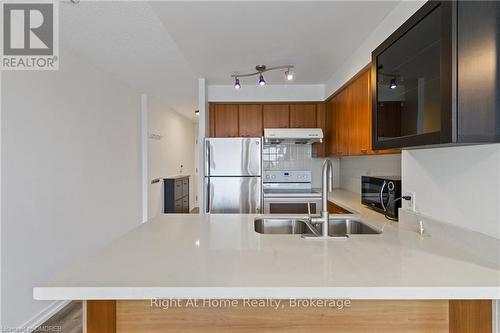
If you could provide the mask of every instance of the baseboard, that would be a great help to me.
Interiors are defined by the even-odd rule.
[[[56,301],[41,311],[26,322],[20,327],[25,328],[29,328],[29,332],[31,332],[49,319],[59,311],[71,302],[68,300],[63,301]]]

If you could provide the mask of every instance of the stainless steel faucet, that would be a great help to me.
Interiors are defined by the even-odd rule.
[[[321,215],[317,216],[312,216],[310,213],[310,209],[308,204],[308,219],[310,223],[315,224],[322,224],[322,228],[321,237],[329,237],[329,223],[328,200],[328,193],[333,191],[334,184],[333,183],[333,168],[332,164],[330,160],[326,159],[323,164],[322,171],[322,210]]]

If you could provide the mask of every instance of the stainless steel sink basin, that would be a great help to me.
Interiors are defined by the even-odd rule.
[[[304,234],[310,232],[306,224],[302,220],[275,218],[263,218],[261,219],[255,219],[255,232],[263,234]]]
[[[301,219],[275,218],[259,218],[254,220],[255,232],[263,234],[312,234],[307,225]],[[357,220],[348,219],[342,218],[344,219],[330,219],[329,224],[329,235],[342,235],[365,234],[380,234],[381,232]],[[321,225],[315,225],[317,230],[321,232]]]

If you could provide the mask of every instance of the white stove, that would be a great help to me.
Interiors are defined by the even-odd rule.
[[[310,205],[311,213],[319,213],[321,210],[321,191],[312,188],[312,178],[311,171],[263,171],[263,188],[264,214],[308,214],[308,204]]]

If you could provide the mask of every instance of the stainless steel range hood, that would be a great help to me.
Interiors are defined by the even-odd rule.
[[[265,128],[264,131],[264,139],[265,143],[277,144],[281,143],[304,144],[310,144],[318,142],[322,142],[323,136],[323,132],[321,128]]]

